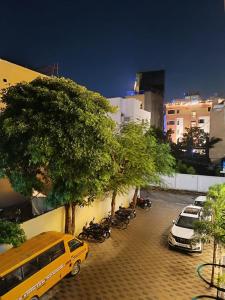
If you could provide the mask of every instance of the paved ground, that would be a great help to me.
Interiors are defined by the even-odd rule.
[[[57,300],[82,299],[115,300],[119,299],[156,300],[185,300],[201,294],[215,294],[215,291],[207,289],[204,284],[196,275],[196,266],[202,263],[211,261],[211,247],[208,245],[202,255],[194,254],[188,254],[168,249],[167,244],[167,237],[169,228],[172,224],[172,220],[176,218],[181,208],[192,202],[191,195],[183,195],[161,192],[155,192],[151,194],[153,202],[152,210],[148,212],[137,209],[137,218],[131,222],[127,230],[121,231],[115,229],[112,233],[112,237],[103,244],[90,244],[90,255],[88,259],[82,266],[81,272],[75,279],[71,278],[62,280],[54,289],[55,295],[52,299]]]

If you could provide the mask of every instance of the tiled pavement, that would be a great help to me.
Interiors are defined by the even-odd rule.
[[[169,202],[159,196],[155,196],[152,209],[148,212],[137,209],[137,218],[131,222],[127,230],[121,231],[115,229],[112,233],[112,237],[102,244],[90,244],[90,255],[86,262],[82,265],[80,274],[75,278],[65,278],[51,291],[56,295],[51,299],[58,300],[80,299],[95,300],[115,300],[119,299],[152,300],[185,300],[190,299],[194,296],[202,294],[215,294],[215,291],[207,289],[203,282],[196,276],[196,268],[199,264],[211,261],[211,249],[208,245],[202,255],[194,254],[188,254],[168,249],[167,244],[167,234],[172,220],[176,217],[182,206],[174,202]]]

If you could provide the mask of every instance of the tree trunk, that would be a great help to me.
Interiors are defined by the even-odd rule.
[[[74,234],[75,230],[75,214],[76,204],[74,203],[72,203],[72,215],[71,230],[71,234],[75,235]]]
[[[211,285],[212,285],[214,284],[214,280],[215,268],[214,264],[216,264],[216,258],[217,244],[214,238],[213,253],[213,263],[212,267],[211,280]]]
[[[135,210],[137,202],[137,197],[139,189],[140,188],[136,187],[135,190],[132,202],[133,204],[132,205]]]
[[[71,224],[70,204],[68,203],[66,204],[65,205],[65,233],[69,233],[70,232]]]
[[[114,190],[112,195],[111,208],[111,217],[114,217],[115,213],[115,206],[116,202],[115,199],[116,201],[117,190]]]

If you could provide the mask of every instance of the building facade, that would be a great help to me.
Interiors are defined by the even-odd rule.
[[[151,113],[141,108],[141,104],[139,100],[134,98],[128,98],[116,97],[114,98],[110,98],[108,99],[113,106],[117,107],[117,111],[114,113],[110,114],[110,117],[119,125],[123,123],[130,122],[148,122],[150,125],[151,119]]]
[[[165,118],[165,131],[172,130],[172,141],[175,143],[182,139],[183,135],[185,132],[185,128],[198,127],[204,130],[204,132],[209,133],[210,131],[210,114],[212,107],[213,100],[202,100],[198,95],[192,96],[188,96],[183,99],[177,99],[171,103],[167,103],[165,106],[166,113]]]
[[[160,70],[156,71],[140,72],[136,74],[136,78],[133,95],[126,96],[130,98],[138,99],[141,104],[141,108],[146,111],[151,112],[151,126],[155,126],[155,127],[163,129],[163,106],[164,96],[165,78],[165,74],[164,70]]]
[[[0,91],[3,89],[7,88],[20,82],[29,82],[40,76],[42,77],[46,75],[44,75],[35,71],[29,69],[18,65],[7,61],[0,58]],[[4,109],[4,106],[0,101],[0,109]]]
[[[209,151],[209,155],[212,162],[216,164],[220,163],[221,161],[225,159],[225,99],[218,99],[214,100],[211,112],[210,121],[210,138],[217,138],[221,139],[220,141],[213,145],[213,146]]]

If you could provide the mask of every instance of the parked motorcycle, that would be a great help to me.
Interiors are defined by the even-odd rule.
[[[100,243],[104,242],[107,237],[107,234],[101,230],[97,230],[90,227],[87,227],[87,222],[86,224],[83,228],[83,230],[78,236],[79,239],[84,240],[94,240]]]
[[[111,233],[111,229],[110,225],[106,224],[103,227],[103,225],[98,223],[94,223],[94,218],[89,224],[89,228],[97,233],[100,233],[108,239],[110,237]]]
[[[113,227],[119,229],[126,229],[128,224],[126,219],[122,217],[116,215],[113,217],[111,217],[111,213],[110,211],[108,217],[102,219],[101,221],[101,225],[104,226],[108,226]]]
[[[136,217],[136,213],[135,209],[129,208],[125,208],[120,206],[118,211],[116,211],[116,214],[119,215],[123,216],[127,216],[131,217],[128,219],[132,219]]]
[[[151,208],[152,204],[152,203],[149,198],[143,198],[139,197],[138,199],[137,197],[137,206],[138,206],[143,209],[148,210]]]

